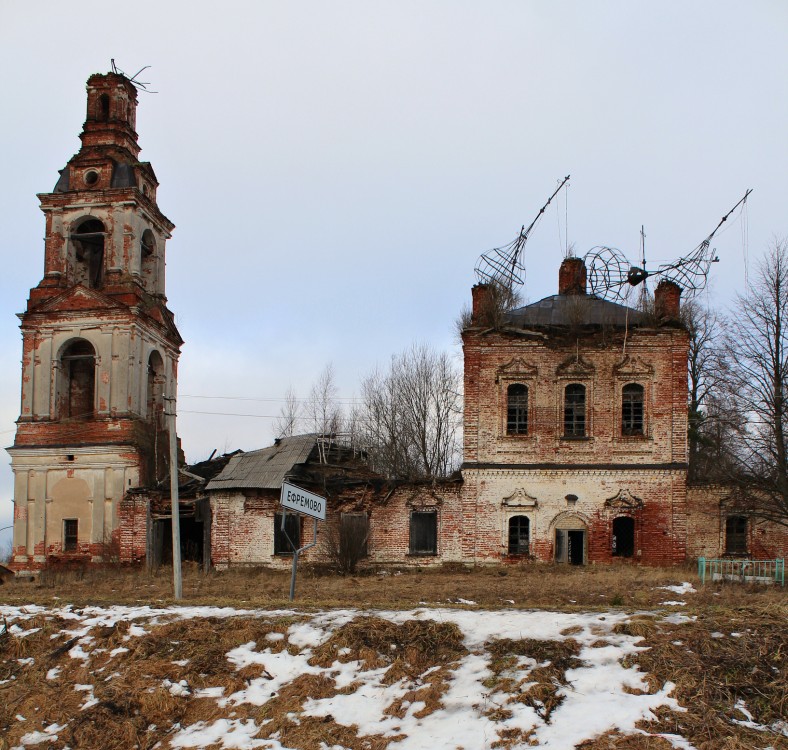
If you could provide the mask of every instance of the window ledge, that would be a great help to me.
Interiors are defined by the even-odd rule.
[[[435,552],[408,552],[405,557],[437,557],[439,553]]]
[[[569,436],[563,435],[559,437],[559,441],[571,443],[578,442],[593,442],[594,438],[591,436]]]

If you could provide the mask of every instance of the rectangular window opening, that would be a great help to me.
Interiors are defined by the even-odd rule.
[[[295,552],[291,542],[299,549],[301,545],[301,529],[300,516],[287,513],[285,521],[285,532],[282,531],[282,513],[276,513],[274,517],[274,555],[291,555]]]
[[[579,384],[573,384],[567,386],[565,390],[564,407],[564,437],[575,438],[586,436],[586,390],[584,386]]]
[[[63,524],[63,552],[76,552],[78,548],[78,519],[64,519]]]
[[[627,436],[636,436],[644,434],[644,391],[643,387],[637,384],[628,384],[623,388],[622,395],[622,435]]]

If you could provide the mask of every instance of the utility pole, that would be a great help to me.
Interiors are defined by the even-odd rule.
[[[178,460],[176,426],[176,399],[174,395],[165,399],[170,409],[166,414],[168,421],[170,457],[171,511],[173,576],[174,588],[174,598],[178,600],[182,599],[182,579],[179,510],[178,469]]]

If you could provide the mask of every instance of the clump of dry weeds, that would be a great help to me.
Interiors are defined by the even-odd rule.
[[[491,691],[509,694],[505,704],[520,703],[530,706],[548,724],[552,713],[564,700],[559,690],[567,684],[566,670],[578,667],[581,663],[578,657],[580,646],[573,638],[560,641],[528,639],[513,640],[503,639],[489,642],[486,647],[491,656],[490,669],[493,675],[484,683]],[[533,660],[533,667],[521,675],[513,671],[523,657]],[[496,718],[490,713],[489,718]]]
[[[430,668],[457,661],[467,654],[461,630],[455,623],[441,623],[429,620],[421,621],[412,620],[399,624],[375,617],[360,617],[341,627],[325,642],[315,650],[310,664],[326,667],[335,662],[361,661],[366,669],[376,669],[389,666],[383,681],[389,685],[405,676],[415,679]]]

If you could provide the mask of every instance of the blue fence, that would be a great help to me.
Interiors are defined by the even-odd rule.
[[[701,582],[725,580],[751,583],[773,583],[785,586],[785,559],[763,560],[735,559],[708,559],[701,556],[698,560],[698,574]]]

